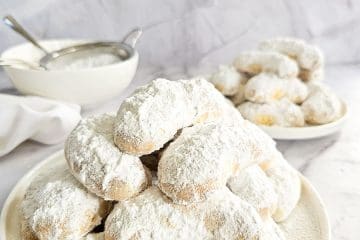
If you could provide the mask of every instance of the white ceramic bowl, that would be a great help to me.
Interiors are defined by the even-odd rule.
[[[13,67],[4,67],[5,71],[10,78],[14,85],[21,93],[31,95],[36,95],[64,101],[76,103],[82,105],[101,102],[119,95],[129,84],[133,78],[137,69],[139,56],[136,50],[128,60],[113,64],[89,69],[69,70],[53,70],[49,71],[35,70]],[[2,53],[2,58],[12,58],[19,59],[31,62],[37,61],[42,57],[42,53],[28,42],[11,48]],[[79,43],[88,42],[84,40],[47,40],[40,43],[50,51],[61,49],[61,48]]]

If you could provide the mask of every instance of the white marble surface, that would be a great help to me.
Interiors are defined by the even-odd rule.
[[[333,236],[333,240],[351,240],[360,239],[360,137],[360,93],[360,66],[336,66],[328,67],[326,80],[349,105],[350,117],[341,133],[320,139],[304,141],[278,141],[278,146],[290,163],[307,177],[321,194],[329,212]],[[50,146],[43,145],[33,142],[25,142],[9,154],[0,159],[0,206],[2,205],[11,189],[20,178],[34,165],[56,151],[62,149],[62,144]],[[116,110],[123,98],[131,92],[137,86],[157,76],[171,76],[175,77],[188,74],[180,69],[174,69],[166,71],[144,69],[137,74],[132,84],[123,95],[105,104],[88,107],[82,112],[84,116],[91,114]],[[10,90],[2,90],[8,92]]]

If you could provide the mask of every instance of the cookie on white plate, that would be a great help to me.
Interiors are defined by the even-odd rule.
[[[290,78],[295,77],[299,74],[299,69],[297,63],[286,55],[281,54],[277,52],[263,51],[250,51],[241,53],[235,60],[233,64],[239,72],[247,73],[251,75],[255,75],[264,72],[272,73],[277,75],[282,78]]]
[[[58,240],[62,240],[79,239],[88,233],[96,226],[100,224],[102,219],[107,215],[111,204],[89,192],[73,177],[67,168],[66,163],[64,162],[36,176],[30,185],[21,204],[22,224],[21,229],[22,238],[26,240],[32,240],[36,239],[43,240],[49,239]]]
[[[151,181],[148,177],[145,169],[139,158],[139,157],[124,153],[120,149],[116,147],[113,140],[114,136],[113,130],[115,119],[115,114],[104,114],[96,116],[82,119],[68,137],[65,144],[65,156],[69,167],[74,176],[90,191],[103,198],[109,200],[124,200],[136,195],[147,187]]]
[[[305,69],[309,71],[313,71],[323,67],[324,63],[324,58],[322,53],[320,49],[313,45],[306,43],[304,40],[286,37],[270,39],[264,41],[259,44],[259,49],[265,51],[275,51],[286,55],[293,59],[295,59],[299,65],[301,69]]]
[[[305,119],[307,123],[314,124],[324,124],[332,122],[336,120],[341,117],[342,113],[342,104],[340,100],[333,91],[329,88],[321,84],[309,84],[310,93],[307,99],[302,103],[301,108],[304,113]]]
[[[262,103],[245,102],[239,105],[237,108],[240,112],[244,118],[258,125],[272,126],[293,127],[301,127],[305,125],[304,115],[300,107],[292,102],[286,98],[280,100],[267,103],[260,104]]]
[[[244,74],[240,73],[232,66],[220,65],[217,71],[208,77],[208,79],[223,95],[228,96],[232,96],[236,95],[240,87],[246,83],[247,79],[247,78]]]
[[[252,102],[259,103],[268,103],[279,100],[285,97],[291,101],[295,103],[301,103],[305,100],[308,95],[308,89],[305,83],[297,78],[291,78],[287,79],[279,78],[277,75],[268,73],[262,73],[249,79],[249,80],[245,86],[244,93],[246,99]]]

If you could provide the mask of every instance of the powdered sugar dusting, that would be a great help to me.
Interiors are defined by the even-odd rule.
[[[281,99],[286,96],[290,100],[295,103],[302,103],[308,95],[308,90],[306,85],[300,80],[296,78],[284,79],[277,76],[273,74],[266,73],[262,73],[255,76],[250,79],[245,86],[245,96],[247,100],[258,103],[267,103]]]
[[[239,169],[244,168],[251,164],[273,160],[278,154],[274,143],[269,137],[256,127],[247,121],[232,119],[233,121],[226,119],[223,121],[200,124],[184,129],[178,138],[172,143],[168,147],[160,159],[158,171],[159,177],[159,185],[163,192],[175,201],[179,203],[186,204],[190,202],[197,202],[206,198],[207,194],[225,184],[228,178]]]
[[[318,47],[305,43],[305,41],[299,39],[289,38],[275,38],[264,41],[259,44],[259,49],[266,51],[274,51],[279,52],[288,56],[295,59],[298,63],[301,68],[310,70],[314,70],[323,67],[324,63],[324,58],[322,53]]]
[[[71,169],[75,177],[91,191],[106,199],[114,199],[113,195],[107,193],[113,191],[111,183],[116,180],[128,186],[124,191],[131,189],[130,195],[138,194],[146,185],[147,181],[145,171],[139,158],[134,156],[123,153],[113,144],[113,128],[115,116],[111,114],[104,114],[94,117],[83,119],[73,131],[67,139],[65,147],[65,155]]]
[[[118,203],[106,222],[106,228],[105,237],[112,239],[145,239],[227,239],[262,239],[262,230],[263,222],[253,207],[245,202],[242,201],[226,189],[222,189],[207,200],[197,204],[186,206],[181,206],[174,204],[162,194],[156,186],[146,190],[139,196],[129,200]]]
[[[225,101],[223,96],[209,83],[204,79],[196,78],[189,80],[170,81],[165,79],[157,79],[142,87],[136,90],[132,96],[128,98],[122,103],[118,112],[115,128],[115,142],[119,148],[124,151],[139,155],[148,154],[159,149],[174,136],[177,131],[198,121],[204,121],[208,119],[216,118],[221,113],[223,105]]]
[[[342,113],[342,104],[338,97],[327,87],[325,85],[312,83],[314,84],[309,84],[310,92],[309,96],[304,102],[301,107],[304,113],[305,118],[307,122],[314,124],[323,124],[335,121],[336,120],[341,117]]]
[[[21,206],[24,219],[31,231],[33,231],[39,239],[78,239],[84,235],[94,227],[100,223],[102,215],[106,213],[103,207],[103,200],[88,192],[85,189],[70,173],[67,168],[65,161],[59,164],[50,168],[45,172],[38,175],[33,181],[27,191]]]
[[[243,52],[235,59],[234,64],[235,67],[238,71],[248,73],[252,75],[258,74],[262,72],[274,73],[275,74],[282,78],[288,78],[295,77],[299,74],[299,69],[295,61],[286,56],[276,52],[258,51],[250,51],[248,52]]]
[[[254,206],[257,211],[264,217],[271,217],[272,213],[276,209],[278,197],[269,178],[268,178],[260,167],[256,165],[252,165],[232,177],[228,180],[227,184],[231,191],[243,200]]]
[[[244,74],[237,72],[237,70],[232,66],[220,65],[217,72],[213,73],[212,75],[207,78],[220,92],[226,96],[232,96],[236,94],[241,86],[245,84],[247,80],[247,78]]]
[[[271,102],[275,100],[278,100],[285,96],[286,92],[286,79],[279,78],[274,74],[262,73],[255,76],[250,79],[245,86],[245,96],[247,100],[258,103],[262,103]]]
[[[286,86],[286,95],[290,101],[291,101],[297,104],[301,104],[307,97],[309,93],[309,91],[307,85],[302,81],[298,78],[290,78],[292,79],[288,79]]]
[[[273,126],[274,125],[288,127],[300,127],[305,125],[304,114],[299,106],[291,102],[288,99],[284,98],[280,100],[262,104],[250,102],[246,102],[238,106],[237,108],[245,118],[256,124],[261,125]]]
[[[104,234],[106,239],[236,239],[281,240],[285,239],[282,232],[272,218],[279,222],[287,218],[297,204],[301,192],[299,176],[286,162],[277,150],[273,140],[252,123],[243,119],[240,114],[211,84],[200,78],[189,80],[182,80],[174,82],[163,79],[158,79],[139,89],[121,105],[116,118],[113,114],[106,114],[82,120],[68,138],[65,151],[68,164],[76,178],[90,190],[105,198],[109,198],[114,179],[127,186],[119,191],[119,184],[115,185],[115,190],[125,194],[130,189],[134,190],[120,201],[107,219],[104,233],[84,236],[92,227],[100,222],[103,200],[88,192],[64,168],[48,171],[49,176],[39,178],[32,185],[23,204],[24,216],[31,227],[38,235],[43,233],[36,228],[38,223],[52,221],[53,226],[58,226],[60,220],[65,219],[65,224],[52,231],[50,239],[104,239]],[[139,155],[159,148],[172,139],[161,155],[158,170],[159,181],[153,175],[153,186],[146,189],[148,182],[147,174],[138,157],[124,153],[115,144],[133,150]],[[67,238],[62,235],[62,228],[70,231],[71,237]],[[91,222],[87,226],[78,230],[87,220]],[[227,182],[232,191],[225,187]]]
[[[301,194],[301,182],[297,172],[282,158],[278,158],[269,168],[265,170],[266,175],[270,178],[276,193],[278,197],[278,201],[277,208],[273,215],[273,217],[276,222],[280,222],[286,220],[293,210],[297,204],[300,198]]]

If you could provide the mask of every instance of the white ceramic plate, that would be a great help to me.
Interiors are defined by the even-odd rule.
[[[348,110],[345,103],[342,101],[343,107],[342,116],[335,121],[327,124],[319,125],[310,125],[303,127],[288,127],[270,126],[266,126],[258,125],[261,129],[265,131],[268,135],[275,139],[284,140],[301,140],[317,138],[323,137],[338,132],[343,126],[348,115]]]
[[[321,199],[316,191],[306,178],[301,175],[302,183],[302,193],[300,201],[289,218],[279,226],[284,230],[285,236],[287,240],[330,240],[330,229],[327,214]],[[38,164],[23,177],[15,186],[5,202],[0,219],[0,239],[5,240],[20,240],[20,228],[19,205],[29,184],[38,173],[47,169],[51,165],[57,164],[61,161],[64,161],[63,151],[59,151]]]

